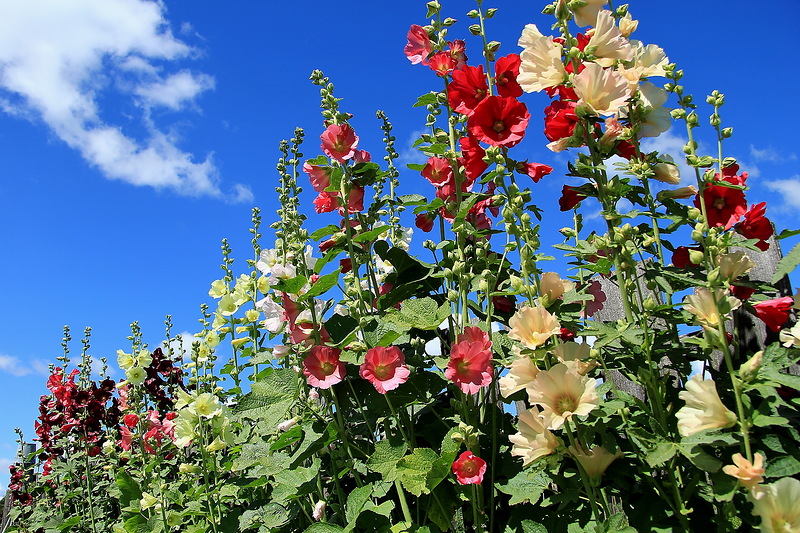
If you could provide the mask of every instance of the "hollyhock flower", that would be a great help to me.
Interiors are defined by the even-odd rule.
[[[499,379],[500,390],[503,397],[507,398],[516,392],[525,388],[533,382],[540,370],[528,355],[521,355],[512,362],[509,373]]]
[[[117,350],[117,361],[120,368],[124,371],[128,370],[135,365],[135,360],[132,354],[126,353],[121,350]],[[51,391],[53,390],[50,386],[48,381],[48,387]],[[60,377],[59,382],[60,384]]]
[[[574,415],[585,416],[599,404],[595,380],[579,374],[574,364],[558,363],[546,371],[541,371],[533,382],[528,388],[529,401],[533,404],[542,407],[542,416],[551,417],[548,429],[554,430],[560,428],[566,420],[570,420]]]
[[[653,167],[654,174],[652,178],[658,181],[672,185],[676,185],[680,183],[680,172],[676,164],[673,162],[671,157],[667,155],[662,155],[662,160],[655,164]]]
[[[416,216],[415,221],[415,225],[420,229],[425,232],[429,232],[433,229],[433,225],[435,220],[435,214],[427,213],[421,213]]]
[[[464,168],[465,173],[468,178],[473,181],[480,177],[488,167],[488,163],[483,160],[486,152],[480,145],[478,141],[473,137],[468,135],[459,139],[459,143],[463,154],[463,158],[459,158],[459,162]]]
[[[539,292],[543,306],[548,307],[562,296],[564,293],[574,289],[574,283],[568,280],[561,279],[559,274],[554,272],[546,272],[541,276],[539,288]]]
[[[359,149],[355,151],[353,158],[354,163],[365,163],[371,161],[371,155],[368,151]]]
[[[526,161],[517,163],[515,169],[517,172],[527,175],[533,179],[534,183],[537,183],[544,176],[550,174],[554,169],[550,166],[545,164],[535,163],[529,163]]]
[[[684,309],[694,315],[694,323],[701,326],[706,329],[716,330],[720,322],[725,320],[730,312],[736,309],[741,305],[741,301],[734,297],[728,295],[726,291],[722,289],[716,289],[712,292],[706,288],[700,287],[694,289],[694,294],[684,297]]]
[[[523,467],[528,465],[537,459],[553,453],[558,447],[560,442],[548,428],[551,422],[549,417],[542,417],[538,408],[534,407],[529,410],[520,413],[518,426],[519,432],[508,437],[513,446],[510,455],[523,458]]]
[[[127,414],[123,417],[123,421],[125,425],[129,428],[135,428],[139,421],[139,416],[131,413],[132,414]]]
[[[469,451],[464,451],[452,465],[452,471],[456,476],[458,483],[462,485],[475,484],[481,484],[487,467],[485,461],[479,457],[474,455]]]
[[[633,19],[630,13],[626,13],[623,17],[619,19],[619,25],[620,31],[623,36],[627,38],[638,28],[638,21]]]
[[[325,129],[320,138],[322,142],[321,147],[323,152],[328,156],[342,163],[354,156],[359,139],[352,128],[349,124],[332,124]]]
[[[675,200],[680,199],[688,199],[694,197],[698,192],[697,188],[692,185],[689,186],[681,187],[671,190],[662,190],[657,193],[657,199],[662,202],[667,199],[671,199]]]
[[[364,209],[363,203],[364,193],[364,187],[358,186],[353,186],[349,191],[347,204],[349,213],[352,214],[360,212]],[[338,209],[339,213],[343,216],[344,212],[344,208],[340,205]]]
[[[731,228],[744,215],[747,210],[747,204],[743,190],[720,185],[710,185],[705,188],[702,193],[702,202],[705,206],[709,226],[720,226],[727,230]],[[696,208],[701,208],[701,196],[699,193],[695,198],[694,204]]]
[[[495,82],[498,94],[504,97],[520,97],[524,93],[517,80],[520,71],[521,59],[518,54],[510,54],[497,59],[495,66]]]
[[[448,160],[442,157],[430,157],[421,172],[421,175],[426,178],[429,182],[435,186],[441,186],[454,180],[453,174],[453,170]]]
[[[584,199],[588,197],[581,193],[581,188],[567,185],[564,185],[562,189],[562,196],[558,199],[560,211],[568,211],[576,207]]]
[[[316,503],[312,512],[312,518],[317,521],[321,521],[324,517],[324,513],[326,508],[326,502],[323,500],[321,500]]]
[[[284,309],[270,297],[266,297],[256,302],[256,307],[264,314],[265,318],[262,323],[267,330],[274,334],[279,333],[285,325],[284,316]]]
[[[754,462],[752,463],[746,459],[739,453],[735,453],[732,457],[733,465],[727,465],[722,468],[723,472],[739,480],[740,484],[746,488],[751,489],[762,482],[765,471],[763,467],[763,456],[757,452],[754,455]]]
[[[452,80],[447,87],[447,97],[450,107],[457,112],[462,114],[469,115],[473,112],[478,103],[488,95],[488,89],[487,80],[483,70],[483,66],[473,67],[469,66],[465,66],[460,70],[454,71],[452,75]]]
[[[590,359],[590,354],[591,348],[589,344],[583,343],[578,343],[571,341],[557,345],[554,350],[554,354],[560,362],[573,364],[579,374],[584,375],[599,365],[597,362]]]
[[[783,346],[788,348],[791,347],[800,347],[800,321],[791,328],[787,330],[782,330],[780,333],[779,339]]]
[[[630,83],[632,90],[636,88],[641,79],[654,76],[665,77],[666,73],[665,67],[669,64],[669,60],[662,48],[654,44],[646,45],[636,40],[630,41],[633,48],[632,61],[634,66],[626,67],[619,65],[617,69]]]
[[[753,304],[753,308],[757,317],[763,321],[771,331],[776,332],[780,331],[781,327],[787,322],[795,300],[789,296],[760,302]]]
[[[686,390],[679,392],[679,398],[685,401],[686,405],[680,408],[675,415],[678,420],[678,429],[680,434],[685,437],[709,429],[732,427],[737,421],[736,415],[722,404],[718,394],[713,380],[703,380],[699,374],[695,374],[686,384]]]
[[[596,24],[593,30],[587,46],[595,49],[596,62],[603,67],[608,67],[613,65],[617,60],[622,61],[627,61],[631,59],[633,55],[633,49],[631,45],[616,26],[616,22],[611,12],[607,10],[601,10],[596,17]]]
[[[590,26],[596,26],[598,14],[601,11],[602,7],[606,5],[607,0],[586,0],[585,5],[581,7],[573,9],[574,19],[576,24],[581,27]]]
[[[440,51],[433,54],[428,63],[429,67],[441,77],[444,77],[455,70],[458,64],[449,51]]]
[[[601,446],[594,446],[588,451],[579,445],[575,445],[568,448],[570,456],[580,464],[594,486],[598,486],[601,478],[604,473],[613,461],[622,456],[621,450],[618,450],[613,454]]]
[[[341,350],[325,346],[316,345],[311,347],[311,353],[303,359],[303,373],[306,377],[309,385],[323,389],[328,389],[333,385],[342,381],[346,374],[346,367],[344,363],[339,360]]]
[[[577,106],[583,108],[596,115],[608,115],[617,114],[620,107],[624,106],[630,95],[630,89],[625,79],[616,72],[611,70],[606,70],[597,63],[591,63],[586,65],[585,69],[574,77],[573,82],[576,94],[580,97]]]
[[[467,57],[465,52],[466,42],[460,39],[456,39],[453,41],[448,41],[448,50],[455,63],[455,69],[461,69],[466,65]]]
[[[515,306],[513,300],[507,296],[493,296],[492,299],[493,305],[495,310],[501,313],[509,313],[515,309]]]
[[[696,266],[700,263],[693,263],[691,260],[693,254],[690,252],[700,252],[702,258],[702,251],[700,247],[695,247],[677,246],[673,253],[671,261],[673,266],[677,268],[684,269],[690,267]]]
[[[638,137],[656,137],[668,130],[671,126],[671,118],[670,109],[663,107],[668,98],[668,93],[664,89],[649,82],[643,82],[639,87],[639,96],[645,111],[644,119],[640,122],[640,127],[638,131]],[[627,109],[623,108],[619,115],[624,118],[627,117]]]
[[[428,62],[428,57],[432,51],[432,44],[427,32],[424,28],[415,24],[411,26],[407,35],[407,43],[404,49],[405,54],[412,64],[421,63],[426,66]]]
[[[800,488],[800,480],[788,477],[784,477],[769,485],[760,485],[753,489],[750,495],[750,499],[754,505],[753,514],[761,517],[760,531],[764,533],[790,533],[800,531]]]
[[[755,246],[765,252],[769,247],[768,239],[773,235],[774,230],[771,222],[764,215],[766,208],[766,201],[752,206],[744,215],[742,219],[735,227],[735,231],[741,234],[747,239],[759,239]]]
[[[121,441],[119,441],[119,445],[124,451],[128,451],[131,449],[133,440],[133,434],[130,430],[130,428],[126,425],[120,428]]]
[[[444,373],[446,378],[454,383],[466,394],[473,394],[492,382],[493,370],[491,363],[491,342],[480,340],[474,341],[467,338],[452,345],[450,359]]]
[[[584,312],[586,316],[590,317],[603,308],[606,300],[606,296],[602,289],[602,286],[600,282],[596,280],[591,280],[588,285],[588,293],[595,298],[591,301],[586,301],[584,305]]]
[[[405,357],[402,351],[396,346],[378,347],[369,349],[366,354],[364,363],[360,366],[359,375],[370,382],[381,395],[398,387],[407,380],[410,374],[410,370],[405,364]]]
[[[313,165],[307,162],[304,162],[302,169],[309,177],[310,182],[314,190],[318,193],[323,192],[326,188],[330,186],[330,177],[332,172],[331,168],[327,166]]]
[[[510,330],[508,334],[509,338],[522,342],[527,348],[534,349],[543,344],[553,335],[557,335],[561,327],[557,319],[542,306],[533,307],[525,306],[518,310],[515,314],[509,321]]]
[[[489,96],[480,102],[468,120],[467,125],[469,132],[478,140],[493,146],[503,146],[512,147],[519,143],[524,136],[530,116],[525,105],[514,98],[495,96]]]
[[[189,408],[192,413],[200,417],[210,419],[222,414],[223,406],[216,395],[209,393],[202,393],[196,397]]]
[[[127,383],[134,385],[138,385],[144,382],[147,376],[146,371],[142,368],[137,366],[133,366],[126,370],[125,374]]]
[[[312,201],[315,207],[315,212],[319,214],[331,212],[337,208],[339,204],[338,193],[323,191]]]
[[[544,111],[545,116],[544,120],[545,124],[544,134],[548,140],[556,142],[562,139],[568,139],[573,135],[575,127],[579,120],[575,110],[577,106],[576,102],[556,100],[546,107]]]
[[[721,278],[731,282],[735,280],[749,271],[757,265],[742,251],[728,253],[718,257],[717,262]]]
[[[524,49],[520,54],[521,65],[517,80],[522,89],[526,92],[538,92],[544,89],[558,86],[563,84],[567,77],[567,73],[562,62],[562,46],[549,37],[543,36],[535,24],[527,24],[524,29],[518,43]]]

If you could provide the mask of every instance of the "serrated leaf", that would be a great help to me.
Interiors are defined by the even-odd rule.
[[[434,330],[438,328],[440,324],[450,316],[450,307],[447,302],[439,304],[430,297],[421,298],[406,300],[403,303],[399,312],[386,315],[385,320],[388,322],[399,325],[405,328],[415,328],[423,330]]]
[[[383,479],[390,482],[395,481],[397,477],[396,467],[399,460],[403,458],[407,450],[407,445],[403,442],[393,443],[387,438],[376,443],[373,453],[367,463],[369,469],[382,475]]]
[[[771,279],[771,283],[776,284],[785,276],[794,271],[800,263],[800,243],[797,243],[788,254],[787,254],[778,262],[775,273]]]
[[[313,524],[306,529],[305,529],[303,533],[343,533],[344,530],[339,526],[331,524],[321,523],[318,522]]]
[[[365,505],[370,499],[373,486],[370,484],[353,489],[348,495],[346,504],[345,517],[347,524],[345,531],[352,531],[355,527],[355,522],[362,511]]]
[[[536,503],[551,481],[551,479],[545,472],[539,472],[532,476],[529,470],[524,470],[519,473],[502,485],[498,484],[495,487],[502,492],[511,496],[509,504],[514,505],[525,502]]]
[[[787,455],[768,461],[765,476],[771,478],[793,476],[800,473],[800,461],[795,457],[791,455]]]
[[[276,427],[285,417],[287,412],[294,403],[299,391],[299,378],[297,372],[291,369],[277,369],[269,368],[263,377],[251,385],[251,391],[242,397],[234,411],[237,415],[252,419],[265,421],[266,427]]]
[[[397,462],[397,474],[405,490],[418,497],[424,493],[428,493],[427,482],[427,476],[431,471],[438,456],[435,451],[429,448],[417,448],[411,454],[404,457]]]
[[[646,458],[647,463],[652,467],[655,467],[671,459],[678,451],[678,446],[672,442],[660,442],[655,448],[647,453]]]

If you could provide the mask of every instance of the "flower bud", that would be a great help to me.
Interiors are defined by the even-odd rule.
[[[702,263],[704,259],[704,255],[702,251],[698,250],[689,250],[689,254],[690,262],[695,265],[698,265]]]
[[[741,379],[748,382],[754,379],[763,363],[763,351],[759,351],[752,356],[752,357],[742,364],[739,370],[739,374]]]

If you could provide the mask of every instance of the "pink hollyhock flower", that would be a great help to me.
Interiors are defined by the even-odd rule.
[[[759,239],[755,246],[765,252],[769,247],[767,240],[773,235],[773,227],[769,219],[764,216],[766,208],[766,201],[752,206],[743,216],[743,219],[734,227],[736,231],[748,239]]]
[[[459,164],[463,166],[465,173],[470,180],[473,181],[480,177],[489,166],[483,159],[485,155],[485,151],[474,137],[470,136],[459,138],[459,142],[464,157],[459,158]]]
[[[567,211],[572,209],[578,205],[581,201],[588,197],[580,192],[580,188],[567,185],[564,185],[562,189],[562,195],[559,200],[560,211]]]
[[[771,331],[778,332],[787,321],[794,303],[793,297],[789,296],[760,302],[752,305],[757,317],[763,321]]]
[[[320,136],[322,142],[321,147],[323,152],[328,156],[342,163],[354,156],[359,139],[352,128],[349,124],[332,124],[326,128],[325,132]]]
[[[456,39],[452,42],[448,41],[450,55],[455,64],[455,69],[460,69],[466,66],[467,58],[465,51],[466,45],[465,40]]]
[[[435,216],[430,213],[421,213],[416,216],[415,221],[415,225],[420,229],[425,232],[430,232],[433,228]]]
[[[577,105],[575,102],[558,100],[553,102],[544,109],[545,119],[545,128],[544,133],[547,139],[553,142],[573,136],[575,127],[579,120],[575,110]]]
[[[526,161],[518,163],[515,168],[516,171],[522,174],[526,174],[533,179],[534,183],[537,183],[544,176],[552,172],[553,168],[549,165],[537,163],[529,163]]]
[[[339,200],[336,192],[330,192],[322,191],[313,201],[315,208],[315,212],[319,214],[331,212],[335,210],[339,204]]]
[[[435,186],[441,186],[446,183],[453,181],[453,170],[448,160],[441,157],[430,157],[420,174]]]
[[[344,363],[339,360],[341,350],[332,347],[313,345],[310,353],[303,361],[303,372],[307,379],[309,386],[327,389],[333,385],[342,381],[346,374],[346,367]]]
[[[457,343],[452,346],[450,359],[444,373],[446,378],[456,384],[465,394],[474,394],[491,382],[493,375],[493,369],[491,363],[491,341],[486,333],[476,327],[467,327],[464,333],[459,335]]]
[[[428,63],[429,67],[441,77],[443,77],[454,71],[457,65],[457,64],[449,51],[440,51],[433,54]]]
[[[123,426],[120,431],[121,435],[121,439],[118,444],[123,450],[128,451],[131,449],[133,438],[133,434],[127,426]]]
[[[348,201],[348,210],[350,214],[357,213],[363,210],[364,187],[354,186],[349,190]],[[338,209],[340,214],[344,214],[341,204]]]
[[[404,49],[404,52],[408,59],[414,64],[422,63],[424,65],[428,65],[428,57],[432,51],[432,44],[428,35],[424,28],[418,25],[411,25],[407,37],[407,43]]]
[[[495,81],[498,94],[504,97],[518,97],[522,95],[523,91],[517,80],[520,68],[521,60],[519,54],[511,54],[497,59],[495,66]]]
[[[405,357],[402,351],[396,346],[378,347],[369,349],[366,354],[364,363],[360,367],[359,375],[370,382],[379,393],[383,394],[398,387],[408,379],[410,371],[405,364]]]
[[[304,172],[308,174],[310,182],[316,192],[321,193],[328,187],[330,186],[330,181],[331,171],[330,167],[317,165],[313,165],[307,162],[305,162],[302,168]]]
[[[481,101],[467,121],[468,132],[478,140],[493,146],[514,146],[520,142],[524,136],[530,117],[526,106],[515,98],[496,96],[489,96]]]
[[[135,428],[139,421],[139,416],[135,414],[127,414],[123,417],[123,421],[125,425],[129,428]]]
[[[481,484],[487,467],[486,461],[477,456],[473,455],[471,451],[464,451],[452,465],[452,471],[456,476],[458,483],[462,485],[475,484]]]
[[[747,204],[743,190],[720,185],[712,185],[705,188],[702,194],[702,203],[705,204],[707,217],[709,226],[722,226],[726,230],[731,228],[744,215],[747,210]],[[695,208],[701,208],[701,196],[699,192],[694,201]]]
[[[452,75],[452,81],[447,87],[447,97],[450,107],[457,112],[466,115],[470,115],[481,100],[482,101],[488,94],[488,87],[486,77],[483,70],[483,66],[473,67],[469,66],[465,66],[460,70],[454,71]]]
[[[352,160],[356,163],[363,163],[371,161],[371,155],[368,151],[364,150],[356,150]]]

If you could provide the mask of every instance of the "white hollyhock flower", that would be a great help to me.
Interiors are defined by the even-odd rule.
[[[616,71],[603,69],[598,63],[588,63],[582,72],[573,78],[574,90],[579,97],[578,106],[587,109],[594,114],[601,115],[612,115],[618,113],[620,107],[624,106],[631,93],[627,81]]]
[[[523,458],[523,466],[526,466],[539,458],[553,453],[558,447],[560,442],[548,428],[550,424],[549,418],[543,418],[537,407],[519,413],[519,432],[508,437],[513,446],[510,454]]]
[[[518,43],[524,49],[520,54],[521,64],[517,81],[525,92],[539,92],[546,88],[553,87],[563,84],[567,76],[562,60],[562,46],[551,39],[553,38],[542,35],[534,24],[527,24],[524,29]]]
[[[685,401],[686,405],[676,412],[679,433],[683,436],[689,436],[704,430],[729,427],[733,426],[737,420],[736,415],[724,406],[718,394],[713,380],[704,380],[696,373],[686,384],[686,390],[679,392],[679,398]]]
[[[586,48],[591,51],[597,57],[596,62],[602,66],[607,67],[613,65],[616,60],[627,61],[633,57],[633,49],[630,43],[622,34],[615,24],[615,20],[610,11],[603,10],[598,13],[596,27],[592,30],[591,36]]]

